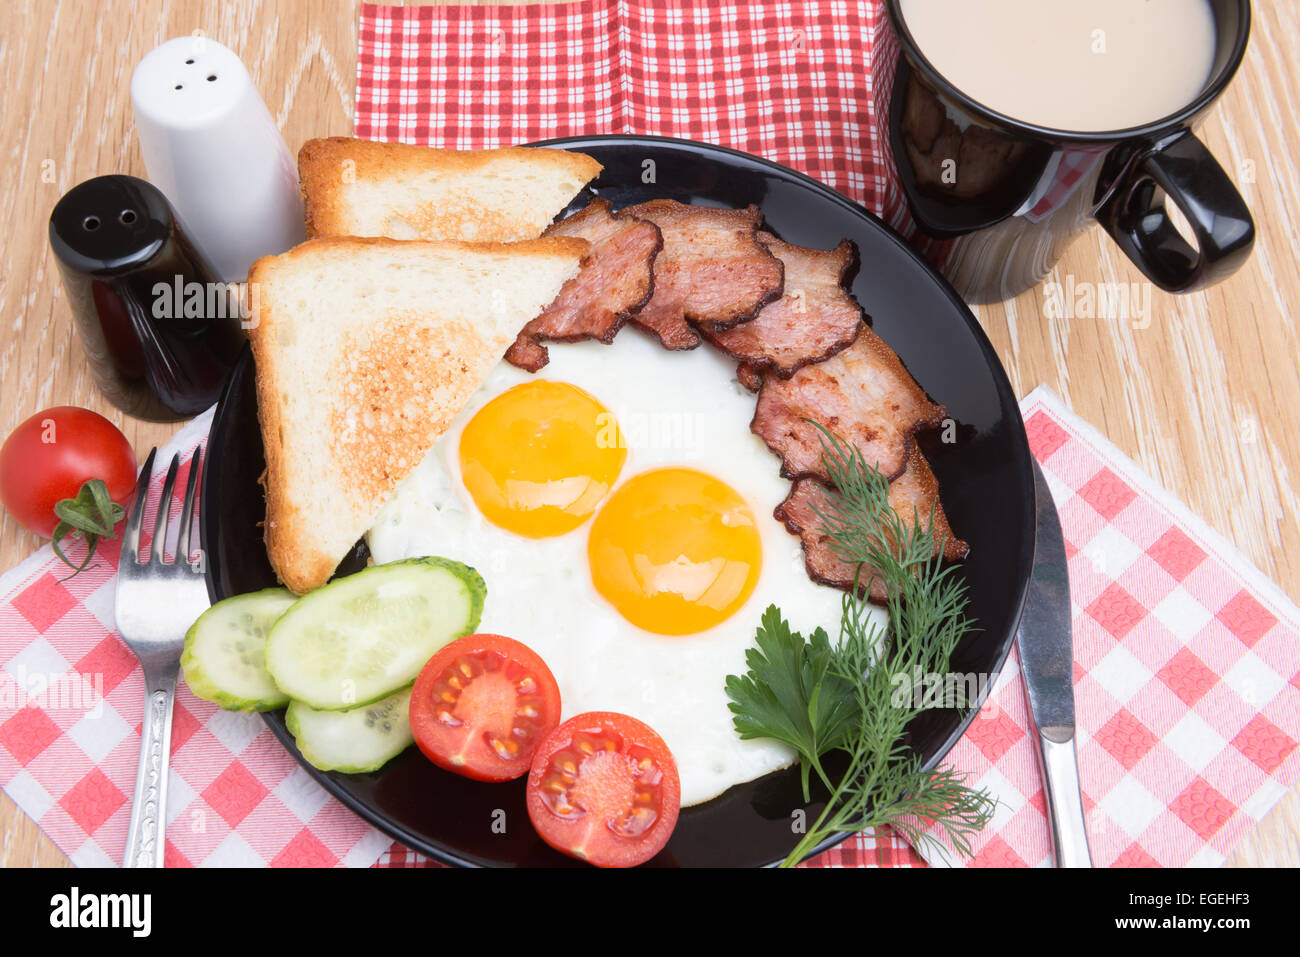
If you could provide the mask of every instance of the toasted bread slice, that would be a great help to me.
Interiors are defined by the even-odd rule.
[[[270,562],[283,583],[299,595],[326,582],[404,476],[421,461],[524,325],[542,311],[576,270],[589,245],[581,239],[554,237],[511,244],[401,241],[358,238],[328,238],[308,241],[284,254],[259,259],[250,270],[253,327],[250,331],[267,468],[263,479],[267,500],[265,535]]]
[[[513,148],[461,151],[339,137],[307,140],[298,155],[300,181],[306,209],[307,238],[319,236],[384,236],[396,239],[454,240],[508,242],[537,238],[582,188],[601,171],[601,164],[584,154],[544,148]]]

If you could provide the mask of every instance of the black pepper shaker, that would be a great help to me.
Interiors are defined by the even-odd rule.
[[[98,386],[112,403],[130,415],[158,422],[190,418],[215,403],[244,343],[242,302],[237,285],[220,282],[210,264],[187,236],[173,208],[161,192],[146,181],[128,175],[108,175],[82,182],[62,197],[50,216],[49,237],[84,350]]]

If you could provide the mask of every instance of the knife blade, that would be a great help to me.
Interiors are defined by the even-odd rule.
[[[1071,605],[1067,558],[1059,517],[1043,472],[1035,461],[1036,535],[1032,573],[1026,602],[1017,635],[1021,669],[1035,733],[1051,828],[1054,855],[1057,867],[1091,867],[1079,780],[1075,739]]]

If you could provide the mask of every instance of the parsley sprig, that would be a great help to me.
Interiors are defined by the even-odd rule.
[[[844,596],[838,644],[820,627],[807,638],[791,629],[775,605],[765,610],[754,647],[746,653],[747,674],[726,679],[734,725],[742,738],[773,738],[789,745],[799,754],[805,800],[811,799],[811,778],[814,773],[830,794],[825,807],[781,866],[794,866],[831,835],[890,825],[915,845],[934,841],[928,828],[937,824],[960,853],[970,853],[970,839],[990,821],[996,802],[987,792],[966,787],[962,776],[947,768],[925,769],[904,736],[908,724],[924,710],[918,696],[895,694],[916,673],[945,674],[957,644],[974,626],[965,613],[968,602],[965,584],[953,566],[944,566],[931,522],[924,524],[901,517],[888,503],[889,482],[865,462],[859,451],[822,427],[823,461],[836,492],[817,516],[837,556],[859,568],[859,587]],[[888,625],[882,630],[870,616],[863,597],[877,576],[885,588]],[[847,754],[847,765],[837,779],[827,772],[825,759],[835,751]]]

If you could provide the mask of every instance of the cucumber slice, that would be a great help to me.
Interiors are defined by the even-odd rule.
[[[286,712],[286,726],[294,736],[299,750],[307,761],[320,770],[360,773],[375,771],[414,742],[409,719],[409,704],[413,688],[408,687],[396,693],[365,706],[346,711],[318,711],[300,701],[292,701]]]
[[[478,572],[465,565],[445,558],[425,557],[378,565],[330,583],[303,597],[273,625],[266,642],[267,667],[281,691],[317,710],[338,711],[354,709],[387,696],[413,682],[423,665],[444,645],[477,629],[487,588]]]
[[[223,600],[205,611],[188,631],[180,663],[187,683],[196,696],[216,703],[228,710],[251,712],[276,709],[288,703],[289,697],[280,690],[264,666],[267,635],[272,626],[298,598],[284,588],[272,588]]]

